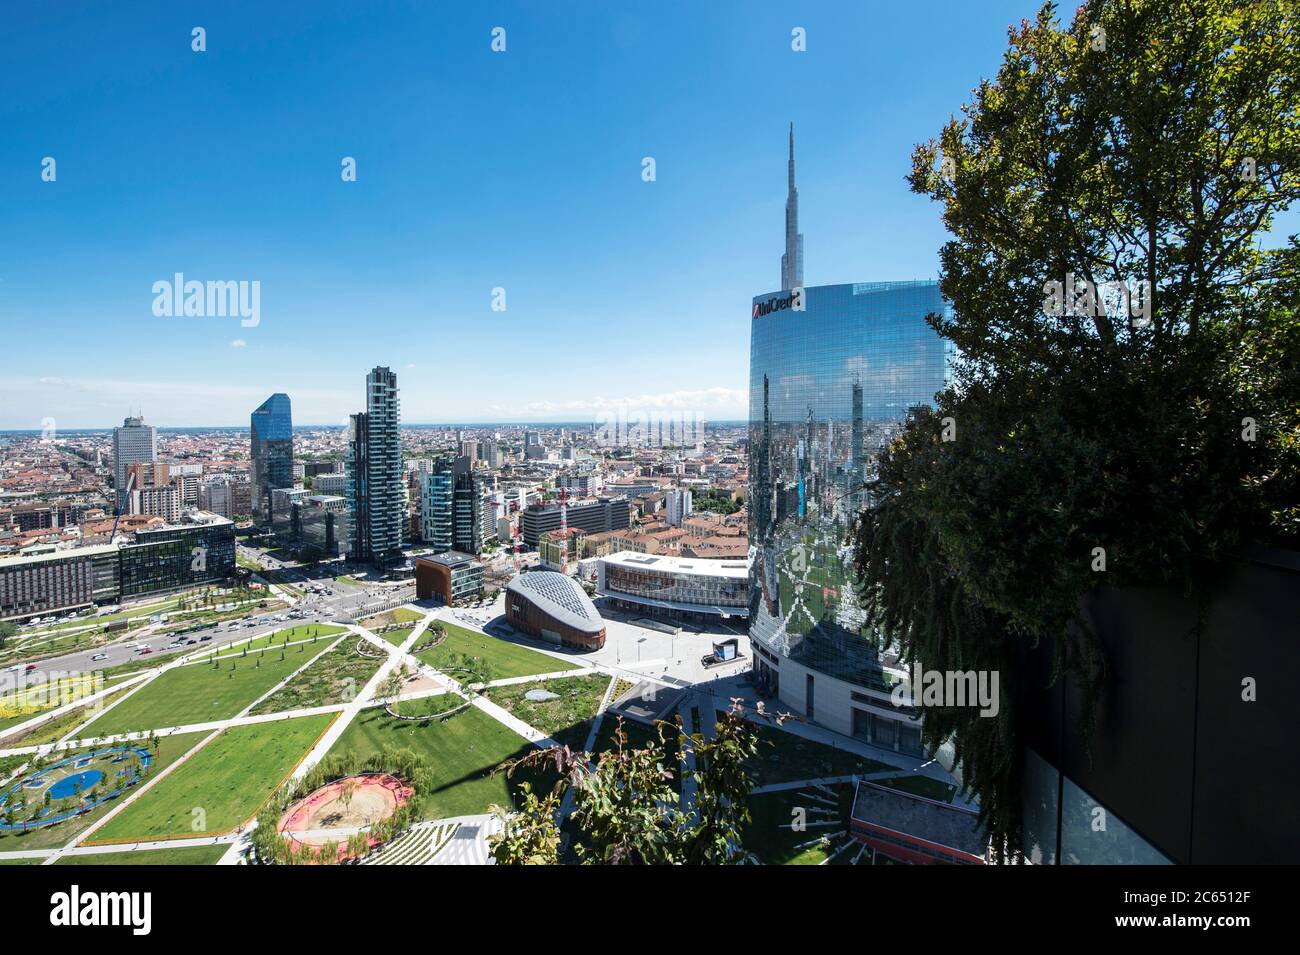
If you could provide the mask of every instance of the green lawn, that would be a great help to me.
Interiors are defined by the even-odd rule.
[[[349,637],[340,646],[322,655],[305,670],[250,711],[254,715],[286,711],[298,708],[348,702],[356,698],[383,662],[383,659],[362,656],[356,652],[356,637]]]
[[[466,699],[454,693],[449,692],[410,700],[400,701],[393,705],[393,709],[401,716],[410,717],[432,717],[449,711],[466,703]]]
[[[105,688],[91,673],[72,677],[61,677],[50,683],[35,684],[31,689],[9,693],[0,698],[0,723],[0,731],[27,721]]]
[[[421,620],[425,614],[418,611],[404,607],[397,607],[392,610],[371,616],[359,621],[360,625],[368,629],[373,629],[377,627],[395,623],[412,623]]]
[[[602,673],[591,675],[489,688],[484,694],[491,700],[533,727],[572,749],[579,750],[584,749],[598,706],[612,678]],[[543,690],[556,694],[559,698],[542,701],[531,701],[525,695],[532,690]]]
[[[423,651],[417,655],[420,660],[436,668],[446,664],[450,657],[460,654],[483,659],[488,667],[490,680],[502,679],[561,671],[575,668],[566,661],[542,654],[525,647],[441,621],[436,622],[447,631],[447,638],[435,648]],[[432,633],[426,630],[426,634],[432,638]]]
[[[327,642],[323,640],[315,644],[301,644],[284,650],[273,649],[220,659],[217,666],[201,663],[178,667],[165,673],[93,722],[78,734],[85,737],[109,735],[176,725],[200,723],[233,717],[284,678],[325,649]]]
[[[0,746],[7,748],[15,748],[19,746],[34,746],[52,742],[56,742],[85,722],[93,718],[102,709],[131,691],[135,687],[128,687],[117,692],[48,720],[30,729],[4,738]]]
[[[50,826],[32,830],[25,833],[17,832],[0,834],[0,851],[52,848],[67,844],[78,834],[120,804],[121,797],[84,815]],[[208,734],[202,733],[190,733],[159,738],[157,750],[150,750],[155,754],[148,773],[150,777],[160,772],[199,743]],[[71,757],[75,752],[70,750],[59,754],[59,759]],[[137,793],[137,788],[128,791],[128,796]]]
[[[399,646],[408,638],[425,614],[402,606],[389,611],[360,620],[360,625],[375,632],[379,628],[396,624],[409,624],[409,626],[401,627],[375,635],[395,646]]]
[[[518,773],[508,781],[504,773],[489,777],[490,771],[504,761],[522,756],[534,749],[532,745],[478,709],[470,708],[442,722],[419,723],[395,720],[378,707],[358,714],[331,752],[355,752],[364,757],[390,746],[410,749],[426,759],[434,771],[434,785],[424,803],[424,816],[430,819],[487,812],[490,805],[511,806],[518,783],[527,778],[536,780],[538,774],[522,775]]]
[[[164,837],[225,833],[250,819],[333,721],[333,713],[269,723],[238,726],[225,731],[169,776],[95,834],[94,842],[155,839]]]
[[[879,785],[927,798],[940,802],[951,803],[957,791],[957,786],[919,774],[917,775],[905,775],[889,779],[872,780]]]
[[[804,739],[784,730],[762,725],[754,725],[760,741],[758,756],[749,761],[748,770],[758,786],[798,780],[841,775],[873,773],[896,768],[886,764],[818,742]]]
[[[395,646],[400,646],[408,638],[415,628],[411,626],[388,631],[376,635]]]
[[[214,865],[225,853],[229,847],[223,844],[216,845],[168,848],[62,856],[54,865],[106,865],[123,866],[146,865]]]
[[[38,865],[43,863],[43,858],[37,857],[33,858],[0,858],[0,865]]]
[[[798,816],[796,810],[802,807],[804,823],[821,822],[820,804],[809,799],[805,793],[795,790],[752,795],[747,802],[752,820],[743,830],[742,841],[746,849],[754,853],[763,864],[818,865],[831,854],[820,845],[820,836],[834,833],[845,827],[841,822],[847,819],[852,797],[852,787],[844,785],[835,788],[839,798],[839,816],[834,825],[825,826],[815,825],[798,832],[790,828]],[[850,858],[858,850],[850,848],[841,856]],[[836,838],[835,844],[842,842],[842,838]]]
[[[326,624],[310,624],[281,629],[246,642],[237,644],[230,649],[220,648],[216,651],[219,656],[225,653],[241,653],[246,649],[252,651],[285,644],[311,640],[315,638],[319,642],[344,632],[345,628]]]

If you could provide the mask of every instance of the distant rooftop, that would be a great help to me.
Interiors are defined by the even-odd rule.
[[[634,569],[651,570],[667,573],[679,573],[744,580],[748,580],[749,566],[747,560],[738,559],[716,560],[639,553],[634,551],[621,551],[602,558],[605,563]]]
[[[421,561],[438,564],[450,568],[459,567],[477,560],[473,555],[457,551],[448,551],[430,555],[421,555],[416,558],[417,562]]]

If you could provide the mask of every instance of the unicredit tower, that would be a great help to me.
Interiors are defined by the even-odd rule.
[[[926,316],[946,311],[937,281],[905,281],[800,287],[796,284],[753,297],[751,308],[750,404],[750,627],[755,679],[787,709],[838,732],[893,750],[920,755],[920,720],[910,709],[894,707],[889,698],[895,672],[866,633],[853,584],[851,531],[879,454],[914,405],[931,403],[946,381],[952,348],[926,323]],[[791,141],[783,281],[803,278],[803,247],[798,230]]]

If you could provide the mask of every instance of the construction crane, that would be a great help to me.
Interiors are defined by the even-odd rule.
[[[561,540],[562,553],[561,564],[561,571],[566,577],[569,573],[569,564],[568,560],[569,546],[567,516],[567,504],[568,490],[567,486],[560,488],[560,492]]]

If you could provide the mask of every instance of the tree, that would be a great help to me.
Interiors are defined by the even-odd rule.
[[[558,793],[553,791],[541,797],[534,793],[530,782],[522,782],[520,788],[520,807],[515,814],[497,805],[491,805],[490,810],[502,821],[502,833],[488,837],[494,860],[500,865],[545,865],[558,863],[561,838],[556,818],[560,797]]]
[[[943,221],[954,237],[941,251],[941,288],[952,309],[929,321],[958,351],[952,385],[936,396],[936,410],[913,409],[899,437],[882,453],[869,507],[858,522],[856,564],[869,628],[930,669],[1001,671],[1000,715],[988,720],[967,709],[927,708],[923,732],[930,747],[952,740],[999,853],[1019,850],[1021,738],[1012,688],[1019,648],[1047,639],[1056,654],[1055,676],[1071,674],[1094,701],[1108,675],[1097,643],[1078,618],[1081,601],[1098,586],[1164,585],[1207,599],[1220,567],[1246,543],[1300,541],[1300,432],[1300,326],[1294,306],[1300,268],[1297,240],[1271,251],[1260,242],[1277,214],[1300,197],[1300,13],[1286,2],[1092,0],[1064,27],[1051,3],[1013,32],[1001,67],[938,137],[914,151],[911,187],[943,205]]]
[[[734,864],[749,856],[741,844],[741,829],[749,819],[748,799],[753,784],[743,765],[758,753],[759,739],[736,699],[718,724],[715,738],[707,741],[702,734],[686,734],[680,724],[658,723],[659,745],[652,741],[643,748],[629,748],[627,735],[620,718],[614,733],[614,747],[600,755],[592,767],[593,755],[559,746],[537,751],[503,765],[508,775],[521,767],[555,769],[562,777],[548,796],[540,798],[522,785],[521,809],[512,817],[496,806],[493,810],[508,820],[503,832],[491,839],[493,858],[500,864],[553,864],[559,861],[559,841],[555,810],[567,789],[573,789],[574,808],[570,818],[588,843],[575,850],[583,864]],[[684,765],[686,750],[694,748],[696,797],[693,805],[683,807],[672,785],[673,773],[666,767],[663,743],[668,733],[676,733],[678,761]]]
[[[17,625],[10,621],[0,621],[0,649],[4,648],[9,640],[17,634],[18,630]]]
[[[342,807],[346,812],[357,789],[357,780],[354,778],[348,778],[342,785],[340,792],[339,800]]]

